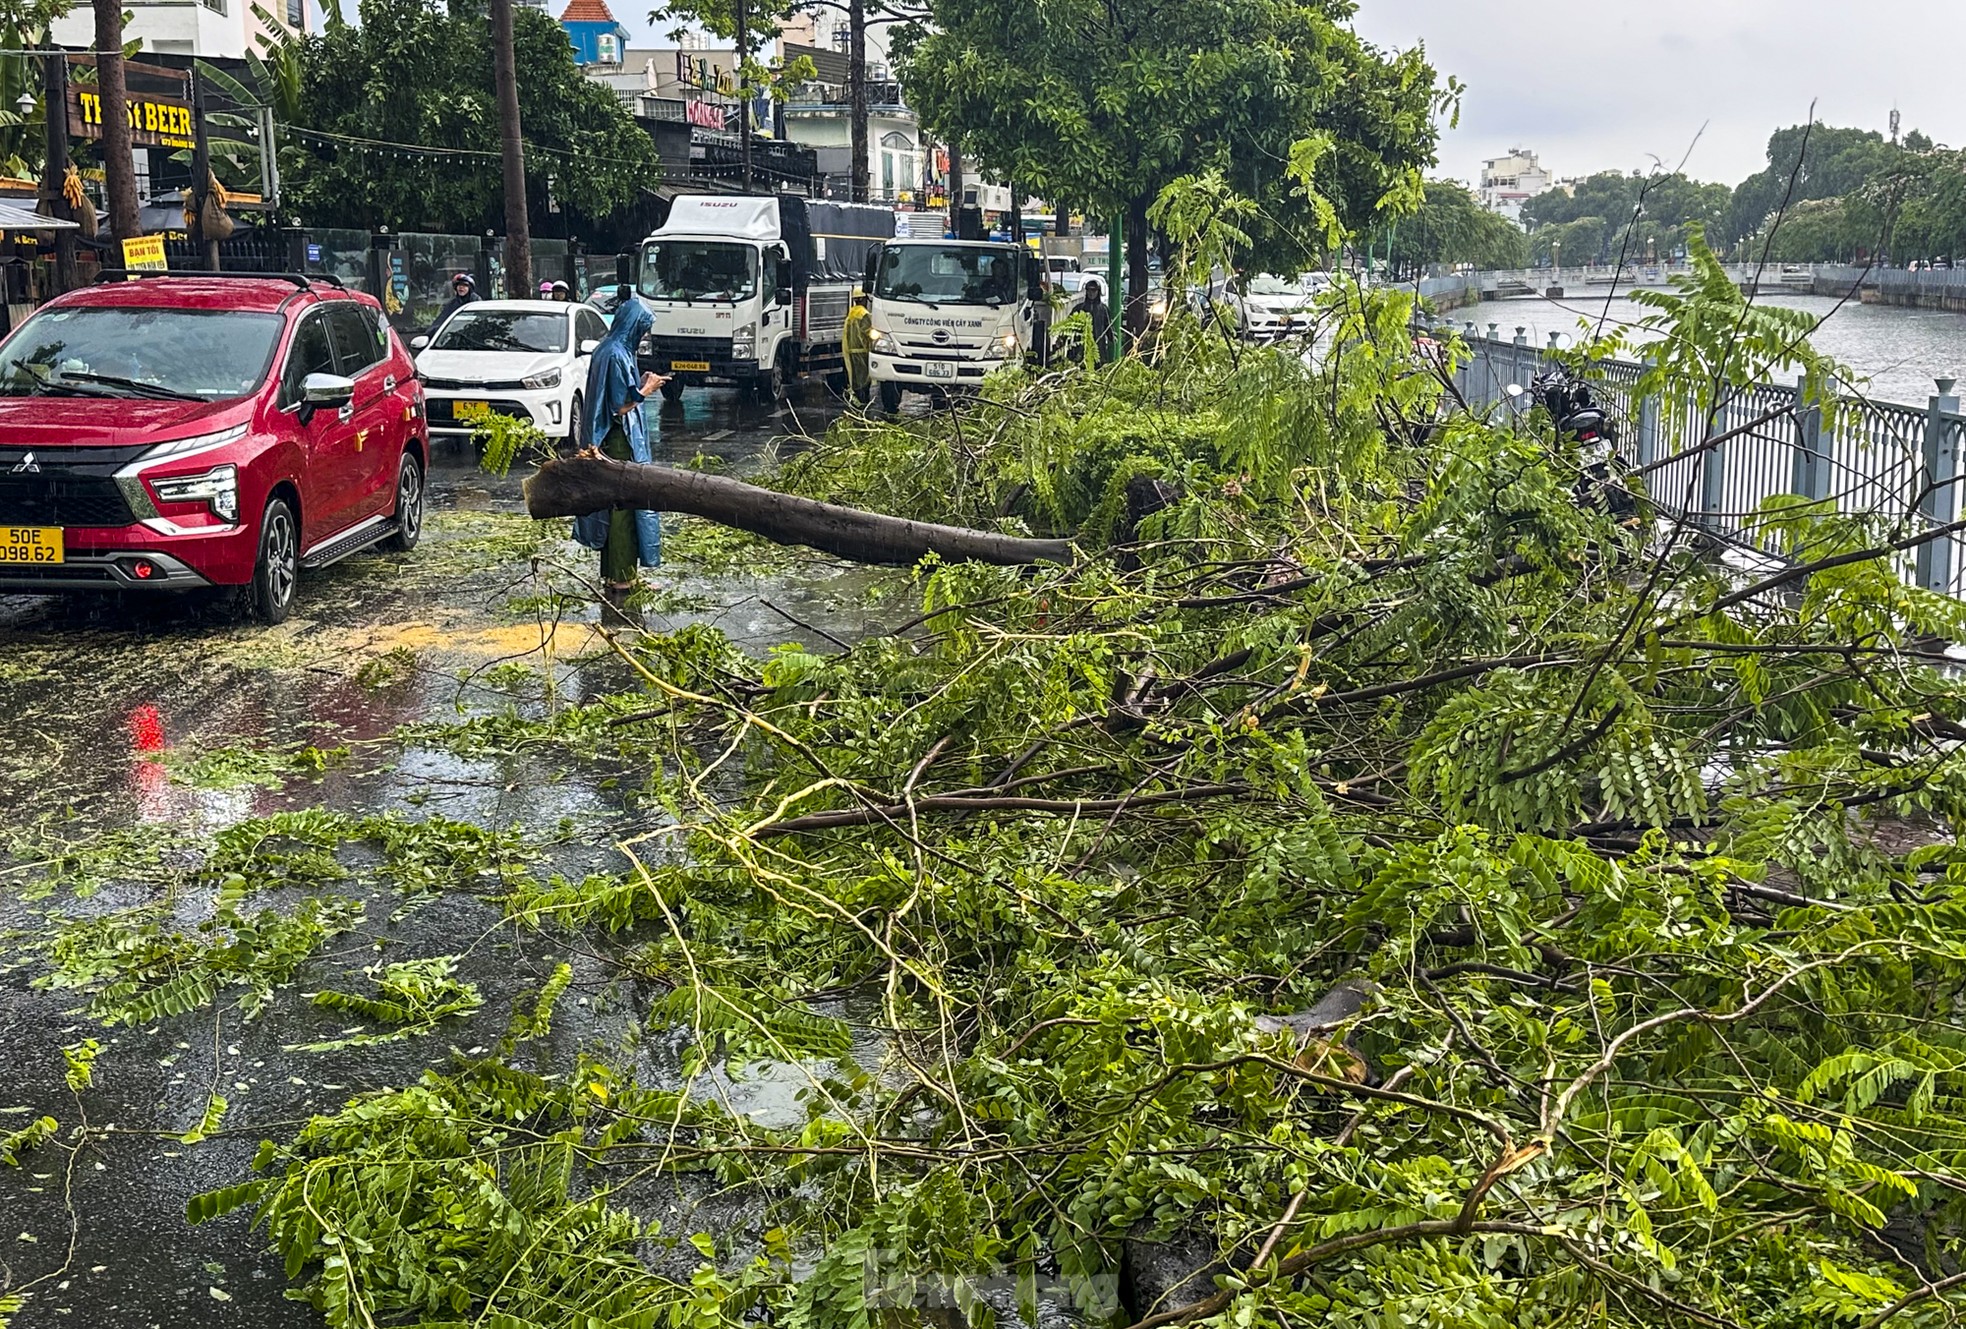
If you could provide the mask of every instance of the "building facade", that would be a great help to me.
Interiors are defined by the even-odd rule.
[[[1541,166],[1535,153],[1521,148],[1513,148],[1507,155],[1485,161],[1476,193],[1484,207],[1520,224],[1522,219],[1522,207],[1529,199],[1548,190],[1555,183],[1551,175]]]
[[[271,40],[306,33],[306,0],[258,0],[271,22],[266,22],[253,12],[255,0],[124,0],[126,13],[125,40],[139,42],[142,53],[213,58],[243,59],[248,53],[262,54]],[[92,50],[95,40],[93,8],[80,4],[50,25],[55,44],[77,50]]]
[[[615,19],[605,0],[571,0],[559,21],[568,34],[573,49],[575,64],[585,69],[621,69],[627,58],[629,32]]]

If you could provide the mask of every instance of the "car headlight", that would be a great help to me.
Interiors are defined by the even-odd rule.
[[[236,523],[238,516],[237,471],[235,465],[225,464],[196,475],[155,478],[149,482],[158,500],[167,503],[205,502],[214,515],[229,523]]]
[[[249,426],[245,422],[226,429],[182,439],[168,441],[155,445],[142,459],[146,464],[174,457],[178,457],[236,441],[245,435]]]
[[[870,343],[870,348],[872,352],[886,355],[893,354],[895,350],[895,344],[891,335],[885,331],[879,331],[874,334]]]
[[[522,378],[521,383],[524,388],[538,390],[558,387],[562,380],[562,371],[558,367],[543,372]]]

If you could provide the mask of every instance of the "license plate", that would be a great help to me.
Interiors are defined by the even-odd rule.
[[[710,368],[708,361],[684,360],[672,360],[670,365],[671,371],[683,371],[708,372]]]
[[[956,364],[949,362],[937,362],[931,361],[926,364],[926,374],[927,378],[952,379],[956,377]]]
[[[62,564],[65,560],[63,528],[58,527],[0,527],[0,563],[33,564]]]
[[[458,420],[479,420],[487,418],[492,414],[490,403],[485,401],[465,400],[455,400],[451,403],[452,417]]]

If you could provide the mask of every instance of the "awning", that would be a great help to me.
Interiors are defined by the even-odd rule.
[[[0,232],[36,230],[80,230],[79,224],[73,221],[43,216],[27,208],[0,201]]]

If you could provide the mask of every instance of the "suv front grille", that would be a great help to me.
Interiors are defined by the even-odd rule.
[[[123,494],[112,478],[41,473],[19,474],[0,472],[0,524],[117,527],[129,525],[136,520]]]

